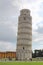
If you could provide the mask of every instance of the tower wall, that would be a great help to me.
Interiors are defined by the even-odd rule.
[[[17,35],[18,33],[17,38],[17,45],[16,56],[17,60],[23,60],[21,61],[26,60],[31,60],[32,58],[32,17],[30,15],[30,10],[26,9],[24,9],[20,11],[20,13],[18,25],[18,31]]]

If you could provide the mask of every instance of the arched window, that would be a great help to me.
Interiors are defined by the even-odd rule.
[[[23,49],[24,51],[24,46]]]

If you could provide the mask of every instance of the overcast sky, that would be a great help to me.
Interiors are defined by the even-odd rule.
[[[32,18],[32,47],[33,51],[35,49],[43,49],[43,0],[0,0],[0,51],[15,51],[16,50],[17,36],[18,20],[18,17],[20,13],[20,10],[25,8],[26,9],[30,9]]]

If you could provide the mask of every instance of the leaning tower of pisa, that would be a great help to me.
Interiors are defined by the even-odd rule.
[[[32,58],[32,18],[30,14],[30,10],[26,9],[22,9],[20,12],[20,15],[18,21],[19,19],[18,25],[18,29],[17,38],[17,42],[16,55],[16,59],[19,60],[23,61],[24,60],[31,60]]]

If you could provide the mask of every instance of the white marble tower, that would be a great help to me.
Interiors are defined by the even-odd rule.
[[[18,24],[18,28],[17,39],[17,44],[16,55],[16,59],[19,60],[23,61],[27,61],[32,59],[32,18],[30,14],[30,10],[26,9],[22,9],[20,12],[19,20]]]

